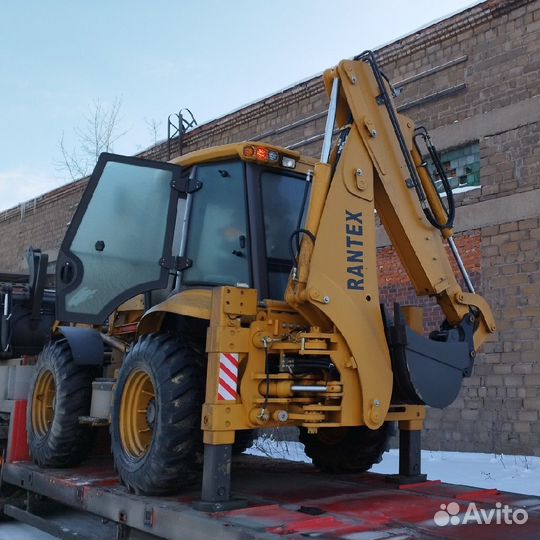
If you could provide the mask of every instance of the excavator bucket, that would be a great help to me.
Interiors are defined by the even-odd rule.
[[[413,404],[423,404],[437,408],[443,408],[451,404],[456,398],[460,390],[464,377],[470,376],[474,359],[473,336],[474,328],[470,318],[466,316],[458,328],[443,329],[433,333],[427,338],[415,332],[407,325],[399,304],[394,304],[394,322],[387,328],[394,375],[394,402]]]

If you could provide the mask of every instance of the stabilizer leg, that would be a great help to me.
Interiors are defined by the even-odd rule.
[[[230,487],[231,483],[231,466],[232,444],[204,444],[204,460],[202,484],[201,500],[193,503],[195,509],[207,512],[215,512],[235,509],[247,506],[247,501],[239,499],[231,499]]]
[[[412,422],[406,421],[401,421],[399,427],[400,427],[399,438],[399,474],[395,475],[387,475],[386,480],[399,484],[410,484],[423,482],[427,480],[427,475],[421,473],[421,429],[411,429],[411,427],[417,428],[417,426],[411,426]]]

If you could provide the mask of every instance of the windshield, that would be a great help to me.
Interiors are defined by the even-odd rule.
[[[290,248],[290,239],[293,232],[302,227],[309,187],[303,175],[283,172],[258,165],[229,160],[198,165],[193,173],[197,181],[202,183],[202,188],[191,195],[187,207],[186,214],[189,224],[186,231],[185,246],[181,254],[192,261],[191,266],[183,271],[181,277],[181,286],[211,285],[254,286],[260,289],[260,294],[268,298],[279,299],[283,298],[292,264]],[[258,260],[251,262],[250,242]],[[251,205],[248,212],[248,198]]]

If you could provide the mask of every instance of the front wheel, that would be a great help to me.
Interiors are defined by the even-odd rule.
[[[121,368],[114,397],[112,421],[112,447],[116,467],[123,482],[136,493],[157,494],[173,493],[195,479],[198,461],[202,454],[201,410],[204,394],[204,378],[201,355],[188,346],[182,338],[169,334],[157,333],[143,336],[127,355]]]
[[[306,454],[311,458],[315,466],[325,472],[332,473],[358,473],[367,471],[374,465],[381,461],[384,453],[389,449],[389,440],[395,431],[393,422],[386,422],[378,429],[372,430],[365,426],[332,428],[320,428],[316,434],[309,434],[305,428],[301,428],[299,440],[304,444]]]

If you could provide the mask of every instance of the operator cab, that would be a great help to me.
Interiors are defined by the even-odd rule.
[[[205,150],[184,156],[175,163],[165,163],[110,154],[102,154],[65,236],[58,259],[57,270],[58,320],[101,324],[116,307],[137,294],[160,291],[162,296],[189,288],[207,288],[226,285],[257,288],[260,298],[283,299],[292,263],[291,234],[302,227],[307,207],[313,162],[300,158],[299,154],[269,146],[247,143]]]

